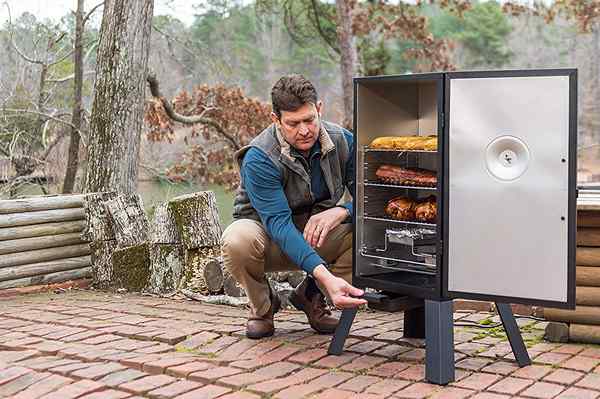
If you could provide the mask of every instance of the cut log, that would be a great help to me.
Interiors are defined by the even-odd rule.
[[[121,194],[113,199],[108,200],[104,202],[105,207],[111,221],[113,231],[119,247],[122,248],[140,245],[147,241],[149,225],[143,206],[141,197],[137,194]]]
[[[30,225],[53,222],[63,222],[67,221],[80,220],[84,218],[84,212],[83,208],[72,208],[70,209],[62,209],[39,211],[20,213],[15,213],[3,215],[0,215],[0,228],[22,226]]]
[[[115,237],[110,219],[106,211],[104,204],[105,201],[115,198],[118,194],[114,192],[102,192],[98,193],[94,193],[86,194],[84,198],[84,212],[86,221],[86,225],[81,235],[83,240],[90,241],[96,241],[113,240]]]
[[[565,323],[555,322],[549,322],[546,327],[544,338],[550,342],[559,343],[564,343],[569,342],[569,325]]]
[[[86,278],[91,277],[91,267],[86,267],[84,268],[71,270],[30,277],[14,280],[0,282],[0,289],[15,288],[36,285],[42,285]]]
[[[193,249],[205,247],[212,247],[220,244],[220,241],[222,232],[216,200],[215,194],[211,191],[203,191],[177,197],[168,202],[170,208],[173,213],[178,230],[181,236],[182,242],[186,249]]]
[[[91,260],[90,256],[81,256],[83,257],[70,258],[32,264],[13,267],[9,267],[0,269],[0,281],[14,280],[22,278],[42,275],[51,273],[88,267],[91,265]]]
[[[82,231],[85,225],[85,220],[78,220],[80,221],[59,222],[47,223],[36,225],[13,227],[0,229],[0,241],[12,240],[16,239],[37,237],[80,232]]]
[[[25,238],[14,240],[9,240],[0,242],[0,255],[15,253],[26,251],[72,245],[85,243],[80,239],[80,233],[69,233],[52,236],[48,236],[29,238]]]
[[[150,244],[150,277],[147,291],[158,294],[176,291],[179,287],[181,283],[183,275],[183,269],[185,258],[184,249],[182,245],[161,244]]]
[[[246,292],[242,286],[229,272],[226,268],[223,268],[223,274],[224,278],[223,287],[224,293],[229,296],[236,297],[242,297],[246,296]]]
[[[584,343],[596,344],[600,344],[600,326],[596,325],[590,325],[571,323],[569,327],[569,339],[571,342]]]
[[[600,267],[596,267],[576,266],[576,286],[585,286],[600,287]]]
[[[90,244],[86,243],[59,247],[28,251],[11,254],[3,255],[0,256],[0,268],[49,261],[59,259],[90,255]]]
[[[588,306],[576,306],[576,310],[567,310],[551,308],[544,308],[544,318],[549,321],[572,322],[582,324],[589,324],[600,325],[600,307]]]
[[[288,276],[288,280],[287,280],[293,288],[296,288],[306,277],[306,273],[302,271],[291,271]]]
[[[600,247],[600,228],[592,227],[581,227],[577,229],[577,245],[587,247]]]
[[[160,244],[181,244],[181,237],[176,225],[175,222],[174,216],[168,203],[163,203],[156,208],[153,216],[149,238],[151,243]]]
[[[600,306],[600,287],[576,286],[576,305],[596,306]]]
[[[20,213],[27,212],[58,209],[77,208],[83,208],[83,195],[79,194],[77,195],[58,195],[39,197],[0,201],[0,214]]]
[[[95,287],[102,288],[107,288],[113,284],[113,272],[112,255],[118,246],[116,240],[106,240],[104,241],[97,241],[90,243],[92,266],[92,283]]]
[[[600,227],[600,212],[596,211],[577,211],[577,227]]]
[[[221,254],[220,245],[211,247],[196,249],[190,249],[185,251],[184,279],[183,288],[205,294],[210,293],[217,293],[221,291],[223,287],[223,274],[220,259]]]
[[[600,266],[600,248],[588,247],[578,247],[576,250],[576,264],[579,266]]]
[[[115,250],[111,257],[113,269],[113,279],[116,285],[131,291],[142,291],[148,285],[150,273],[150,269],[149,248],[148,244],[139,245]]]

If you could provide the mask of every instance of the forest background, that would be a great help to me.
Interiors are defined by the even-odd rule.
[[[347,125],[352,114],[350,77],[449,70],[513,69],[574,67],[579,69],[578,183],[592,185],[600,182],[600,2],[596,0],[559,0],[535,4],[448,0],[425,3],[341,0],[220,0],[190,1],[186,14],[165,11],[176,1],[155,0],[148,46],[148,75],[137,163],[139,168],[134,184],[149,209],[174,195],[210,188],[217,193],[223,225],[230,221],[232,191],[239,181],[230,154],[268,125],[270,87],[283,74],[300,72],[314,82],[325,105],[324,119]],[[103,2],[78,0],[51,19],[33,11],[15,14],[16,0],[1,2],[0,56],[0,199],[29,194],[85,191],[89,165],[90,132],[101,27],[113,16],[103,13]],[[152,0],[138,0],[151,5]]]

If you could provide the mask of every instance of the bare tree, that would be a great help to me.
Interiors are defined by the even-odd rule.
[[[139,150],[144,109],[145,87],[148,70],[148,60],[153,11],[153,0],[142,0],[131,2],[124,0],[110,0],[105,2],[98,49],[95,91],[90,124],[90,141],[88,147],[88,167],[85,188],[86,192],[113,190],[124,192],[134,192],[137,187]]]
[[[77,0],[76,19],[74,53],[74,93],[72,117],[71,121],[72,125],[69,144],[67,165],[62,192],[66,194],[72,192],[79,162],[79,150],[80,138],[79,131],[81,127],[82,101],[83,71],[83,47],[84,11],[84,0]]]
[[[357,57],[356,52],[356,47],[352,27],[352,8],[350,0],[336,0],[336,7],[338,23],[337,34],[340,52],[340,63],[343,94],[344,116],[343,126],[352,127],[353,103],[353,78],[355,73],[356,61]]]

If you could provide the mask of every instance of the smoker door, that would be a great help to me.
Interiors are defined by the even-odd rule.
[[[446,296],[560,307],[574,307],[575,297],[576,162],[576,70],[555,70],[551,71],[518,71],[466,73],[448,73],[446,80],[445,172],[444,231],[445,246],[444,291]]]

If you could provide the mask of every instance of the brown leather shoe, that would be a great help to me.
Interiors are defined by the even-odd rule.
[[[320,291],[311,277],[307,277],[290,295],[290,302],[299,310],[303,311],[306,315],[310,325],[317,332],[323,334],[330,334],[334,332],[340,320],[334,317],[327,307],[322,292]]]
[[[258,339],[271,336],[274,334],[274,322],[273,318],[275,313],[279,311],[281,303],[278,295],[275,292],[274,294],[269,284],[269,289],[271,302],[271,306],[265,315],[261,316],[252,315],[248,318],[246,332],[246,336],[251,339]]]

